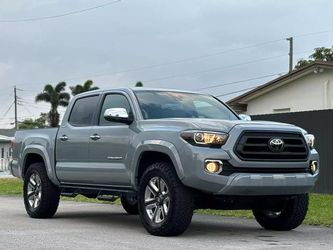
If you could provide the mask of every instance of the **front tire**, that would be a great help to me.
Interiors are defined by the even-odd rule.
[[[188,227],[191,221],[193,215],[194,205],[193,198],[191,192],[182,184],[177,175],[172,164],[165,162],[159,162],[151,165],[146,169],[140,181],[138,197],[140,218],[145,228],[150,234],[158,236],[173,236],[182,234]]]
[[[32,163],[29,167],[25,175],[24,181],[23,192],[25,208],[29,216],[33,218],[48,218],[53,217],[57,210],[59,202],[60,194],[59,188],[54,185],[49,179],[46,172],[44,163]]]
[[[278,211],[274,211],[270,209],[253,209],[253,214],[258,223],[264,228],[270,230],[284,231],[288,231],[294,229],[300,225],[301,225],[306,216],[308,208],[308,194],[301,194],[303,195],[298,195],[294,198],[287,200],[284,205],[283,208]]]

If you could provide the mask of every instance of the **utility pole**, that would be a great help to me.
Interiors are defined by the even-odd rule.
[[[286,38],[287,41],[289,41],[289,74],[292,71],[293,67],[293,37]]]
[[[18,127],[17,112],[17,99],[16,86],[14,86],[14,108],[15,112],[14,110],[15,114],[15,128],[17,131]]]

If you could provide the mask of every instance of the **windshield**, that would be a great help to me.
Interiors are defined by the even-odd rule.
[[[203,118],[212,119],[235,120],[240,119],[221,102],[211,96],[199,94],[178,92],[156,91],[135,91],[141,110],[144,119],[180,118]]]

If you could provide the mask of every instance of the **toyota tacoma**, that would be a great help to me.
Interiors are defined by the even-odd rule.
[[[255,218],[262,227],[272,230],[291,230],[300,225],[306,216],[308,205],[308,193],[315,184],[319,173],[319,157],[314,147],[314,137],[301,128],[288,124],[258,121],[251,121],[247,115],[238,115],[221,101],[213,96],[194,92],[138,88],[124,89],[90,91],[76,96],[70,102],[59,128],[24,130],[17,131],[13,143],[13,159],[10,165],[11,173],[15,176],[24,180],[23,194],[25,207],[29,216],[33,218],[50,218],[56,213],[61,195],[73,197],[79,194],[91,198],[112,201],[120,197],[123,208],[130,214],[139,214],[142,224],[148,232],[154,235],[167,236],[178,235],[184,232],[190,224],[194,210],[199,208],[226,209],[252,209]]]

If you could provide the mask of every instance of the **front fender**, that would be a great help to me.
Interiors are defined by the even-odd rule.
[[[180,180],[184,178],[184,171],[178,152],[176,148],[172,143],[162,140],[146,140],[141,143],[137,146],[131,163],[132,169],[132,173],[136,173],[131,177],[131,182],[133,186],[136,186],[136,178],[138,174],[139,164],[140,158],[143,153],[148,151],[152,151],[162,153],[168,155],[172,162],[175,168],[177,174]]]
[[[24,177],[24,173],[26,169],[26,164],[27,156],[30,154],[37,154],[43,158],[45,165],[47,174],[52,183],[56,185],[60,185],[60,184],[57,178],[56,179],[55,169],[51,162],[50,158],[46,150],[43,146],[39,145],[29,145],[24,148],[24,149],[20,158],[20,159],[24,159],[23,160],[21,164],[21,173],[22,177]]]

